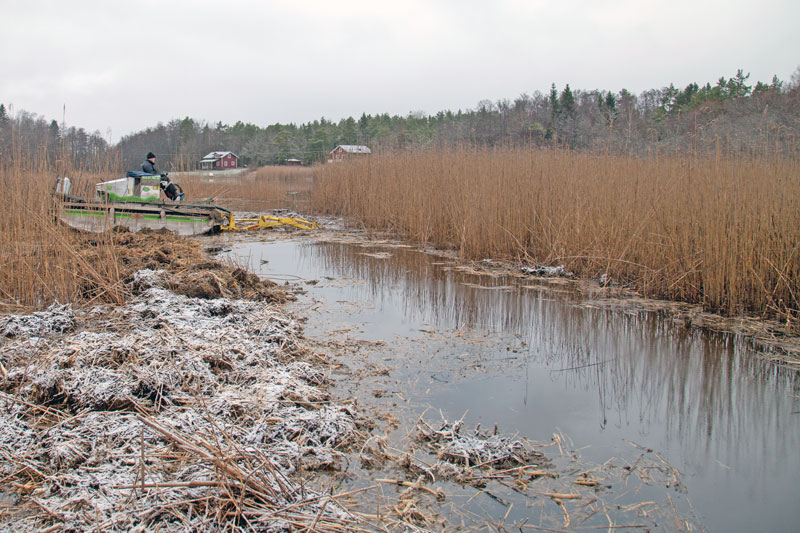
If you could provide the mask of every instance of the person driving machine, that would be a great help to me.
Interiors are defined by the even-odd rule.
[[[146,161],[141,165],[142,172],[149,174],[159,174],[155,166],[155,161],[156,157],[153,152],[148,152],[146,157]]]
[[[174,201],[179,202],[183,200],[184,195],[182,189],[171,181],[167,173],[159,173],[155,165],[156,155],[152,152],[147,152],[146,161],[141,165],[142,172],[153,175],[160,175],[160,188],[168,199]]]

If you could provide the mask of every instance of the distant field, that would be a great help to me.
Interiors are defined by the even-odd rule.
[[[647,158],[617,157],[555,150],[517,149],[446,150],[378,156],[320,168],[312,205],[316,212],[348,216],[364,227],[388,229],[403,238],[458,250],[464,258],[505,257],[536,264],[561,265],[583,276],[606,278],[639,290],[643,295],[702,304],[706,309],[733,315],[747,313],[797,320],[800,313],[800,165],[797,161],[776,158],[695,156]]]
[[[252,171],[247,168],[236,168],[238,169],[216,170],[206,170],[180,171],[170,172],[169,175],[173,178],[177,178],[181,179],[186,178],[224,178],[236,176],[250,172]]]

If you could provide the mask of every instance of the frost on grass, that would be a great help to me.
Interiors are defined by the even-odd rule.
[[[567,271],[563,265],[553,266],[538,265],[533,267],[523,266],[520,270],[525,274],[542,277],[574,277],[573,273]]]
[[[0,337],[36,337],[51,333],[58,333],[73,330],[75,323],[75,318],[71,305],[53,304],[44,311],[34,313],[30,315],[12,315],[0,318]]]
[[[301,469],[338,468],[342,451],[355,437],[353,414],[332,402],[323,387],[328,377],[318,368],[298,359],[304,350],[298,345],[299,324],[273,307],[261,302],[226,299],[200,299],[178,295],[164,288],[165,273],[143,270],[133,277],[138,296],[122,308],[97,308],[79,312],[86,329],[77,332],[75,315],[69,306],[54,306],[42,313],[2,318],[0,331],[6,339],[0,346],[0,457],[7,488],[0,496],[13,496],[16,502],[0,519],[0,531],[57,527],[64,530],[105,529],[231,529],[286,530],[313,525],[319,529],[351,523],[351,518],[340,506],[299,484],[292,475]]]
[[[419,421],[417,428],[419,439],[427,444],[437,455],[441,459],[448,462],[470,467],[490,465],[495,468],[524,465],[543,457],[526,439],[513,439],[495,432],[482,431],[477,427],[472,433],[462,432],[462,425],[460,421],[450,423],[444,420],[437,430],[423,420]]]

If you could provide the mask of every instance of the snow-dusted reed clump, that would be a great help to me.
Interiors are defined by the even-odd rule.
[[[273,305],[245,300],[188,298],[165,289],[166,273],[146,270],[137,273],[134,282],[139,295],[126,306],[73,312],[69,306],[53,306],[44,312],[0,319],[0,331],[5,338],[0,345],[0,471],[13,489],[3,494],[14,503],[0,521],[0,529],[154,529],[178,530],[221,529],[244,522],[254,529],[279,530],[315,523],[317,527],[349,520],[340,507],[294,482],[291,475],[299,469],[336,467],[341,449],[356,435],[352,412],[331,402],[328,393],[320,387],[328,381],[324,371],[298,359],[304,351],[298,343],[300,325]]]
[[[35,337],[51,333],[57,333],[69,331],[75,326],[75,318],[71,305],[52,304],[47,310],[40,312],[36,312],[30,315],[12,315],[0,318],[0,337]]]
[[[464,464],[466,467],[491,464],[495,467],[503,465],[524,465],[541,456],[526,439],[513,439],[495,432],[481,431],[478,427],[471,433],[461,431],[462,427],[461,422],[451,423],[443,421],[439,429],[435,429],[421,419],[417,426],[418,437],[434,450],[441,459],[454,463]]]
[[[574,277],[572,273],[567,271],[563,265],[551,266],[540,265],[532,267],[524,266],[520,270],[525,274],[543,277]]]

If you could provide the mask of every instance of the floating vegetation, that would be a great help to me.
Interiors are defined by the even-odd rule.
[[[503,529],[559,531],[572,529],[699,530],[697,519],[686,496],[680,473],[656,451],[629,442],[638,454],[633,462],[619,458],[612,458],[601,464],[587,463],[574,451],[568,438],[556,433],[548,444],[538,444],[523,438],[513,438],[477,427],[471,431],[464,430],[462,420],[451,423],[445,420],[435,425],[421,418],[416,423],[415,440],[422,448],[404,450],[393,448],[386,437],[372,437],[365,442],[359,455],[365,468],[385,470],[391,466],[399,475],[395,478],[380,478],[373,481],[398,486],[397,500],[387,497],[383,514],[351,511],[367,520],[379,519],[390,529],[401,529],[410,525],[441,528],[454,519],[468,525],[482,523]],[[487,521],[478,516],[466,505],[453,502],[449,511],[443,511],[444,502],[460,492],[455,486],[470,486],[476,490],[467,503],[479,496],[485,496],[505,509],[502,520]],[[524,512],[512,513],[515,500],[518,506],[520,495],[526,503]],[[630,498],[639,493],[641,501]]]

